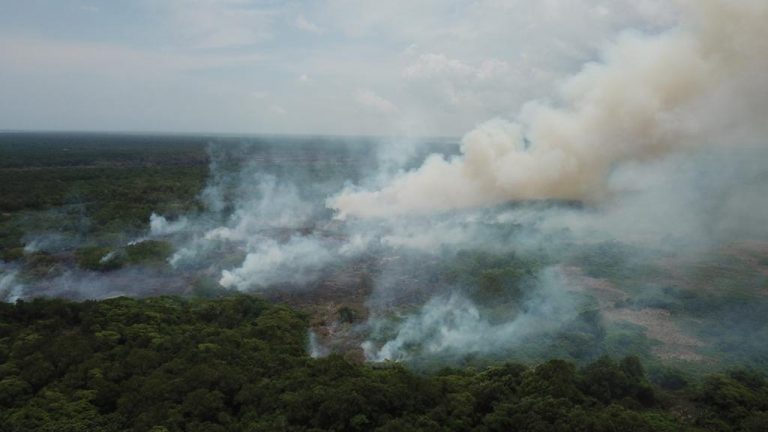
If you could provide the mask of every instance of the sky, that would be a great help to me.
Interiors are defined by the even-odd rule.
[[[549,98],[566,77],[578,71],[585,62],[596,61],[601,49],[623,31],[657,33],[674,25],[676,12],[671,0],[325,0],[303,1],[249,0],[0,0],[0,130],[56,130],[157,132],[254,133],[457,137],[490,118],[513,117],[524,101]]]

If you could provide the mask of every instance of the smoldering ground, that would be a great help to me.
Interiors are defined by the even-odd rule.
[[[611,192],[602,201],[525,200],[490,206],[381,218],[339,218],[325,206],[328,198],[353,180],[379,186],[416,167],[432,150],[455,151],[455,145],[425,145],[394,169],[387,140],[353,147],[320,144],[309,162],[303,150],[287,154],[278,147],[246,142],[238,146],[211,144],[210,184],[201,193],[204,211],[172,216],[152,215],[148,232],[122,242],[164,241],[175,245],[165,268],[131,266],[102,273],[65,269],[33,282],[11,267],[3,268],[5,292],[16,296],[46,295],[85,298],[191,292],[193,284],[252,292],[305,308],[312,314],[315,354],[356,350],[370,360],[398,360],[420,364],[508,358],[531,360],[555,356],[587,361],[600,355],[639,353],[675,361],[710,361],[729,357],[731,362],[756,360],[765,352],[758,344],[740,343],[767,331],[757,318],[765,306],[765,203],[758,198],[768,187],[767,152],[760,146],[739,146],[738,151],[714,146],[676,154],[655,161],[617,166],[606,180]],[[723,318],[734,324],[730,332],[711,330]],[[749,298],[750,313],[734,312]],[[338,312],[346,307],[355,312],[346,319]],[[739,340],[740,352],[731,348]]]
[[[706,314],[720,317],[735,305],[728,297],[743,294],[764,306],[762,265],[738,257],[736,266],[725,271],[721,284],[698,285],[712,262],[731,261],[750,244],[765,244],[766,204],[757,198],[768,187],[767,152],[760,146],[740,146],[738,151],[711,146],[645,163],[633,163],[616,167],[606,180],[612,194],[599,202],[528,200],[493,206],[384,218],[337,218],[323,206],[329,190],[339,190],[347,176],[325,184],[308,180],[306,171],[267,174],[257,169],[236,170],[227,174],[211,172],[214,180],[228,176],[235,189],[218,197],[230,213],[189,215],[171,222],[154,215],[156,235],[174,241],[178,246],[170,262],[180,271],[202,271],[224,287],[268,295],[316,311],[328,307],[315,322],[313,353],[350,349],[350,342],[359,343],[367,359],[421,362],[430,359],[454,362],[474,357],[533,359],[556,355],[587,361],[606,353],[621,355],[642,351],[671,360],[704,359],[704,352],[726,339],[748,335],[721,335],[710,341],[701,332],[713,324]],[[335,311],[348,306],[362,311],[358,320],[343,324]],[[678,335],[664,341],[653,340],[659,326]],[[743,321],[739,327],[755,332],[766,331],[756,320],[751,327]],[[382,183],[403,171],[391,170],[387,179],[372,168]],[[702,295],[721,299],[722,306],[702,300]],[[685,305],[685,297],[693,296],[690,310]],[[377,154],[368,147],[354,151]],[[693,342],[680,345],[675,338]],[[369,286],[357,290],[364,279]]]
[[[351,186],[328,201],[340,218],[373,218],[391,226],[393,216],[433,215],[437,212],[492,206],[506,202],[574,199],[583,201],[589,208],[575,210],[549,206],[501,211],[497,216],[522,228],[504,245],[518,253],[542,248],[544,243],[559,244],[554,250],[580,256],[579,248],[608,241],[623,246],[609,252],[618,263],[601,263],[612,268],[613,278],[623,279],[621,268],[642,265],[654,268],[655,278],[665,273],[671,286],[676,284],[659,257],[667,256],[668,263],[685,254],[687,264],[745,240],[765,241],[768,210],[762,197],[766,190],[766,126],[760,118],[767,112],[766,35],[762,22],[768,15],[768,6],[761,2],[712,2],[681,2],[682,20],[676,28],[651,36],[628,31],[607,47],[600,62],[590,63],[562,85],[559,104],[537,100],[526,105],[515,121],[492,120],[464,136],[459,156],[430,155],[418,169],[403,172],[376,189]],[[478,310],[453,296],[444,301],[430,301],[413,317],[405,318],[400,329],[373,354],[373,358],[402,358],[403,345],[424,343],[430,353],[446,346],[455,351],[482,352],[479,334],[504,329],[485,326]],[[415,244],[427,238],[456,239],[456,231],[428,235],[440,222],[412,234],[400,244]],[[733,272],[734,283],[755,296],[764,290],[764,278],[748,282]],[[573,259],[558,253],[545,257],[562,265]],[[614,281],[642,285],[654,278],[648,277]],[[480,247],[491,247],[499,238],[492,235]],[[679,358],[693,357],[682,348],[676,354]],[[652,322],[634,322],[649,327],[667,324]],[[440,342],[446,339],[464,341],[456,344]],[[483,238],[472,232],[470,242]],[[501,338],[513,345],[515,337]]]
[[[432,354],[442,351],[477,352],[520,344],[514,330],[540,309],[520,307],[506,317],[512,327],[488,325],[481,308],[461,294],[472,286],[441,287],[440,265],[463,251],[476,250],[533,258],[548,263],[547,270],[534,268],[526,281],[533,292],[546,293],[546,284],[536,287],[553,268],[566,266],[594,272],[611,284],[627,283],[635,289],[670,277],[663,261],[690,264],[747,239],[765,241],[766,208],[760,197],[766,190],[765,124],[759,119],[766,111],[765,27],[761,24],[768,13],[768,7],[758,2],[735,3],[715,1],[681,3],[682,19],[678,27],[651,36],[628,31],[606,48],[601,61],[589,64],[561,87],[561,105],[538,101],[527,104],[515,121],[494,120],[465,135],[458,155],[431,154],[419,168],[394,170],[367,176],[371,180],[350,184],[326,202],[338,221],[333,243],[313,233],[283,242],[252,247],[239,269],[222,271],[221,283],[244,288],[261,280],[274,281],[274,275],[263,275],[266,269],[294,268],[292,276],[342,262],[363,253],[376,255],[374,290],[367,304],[372,325],[389,311],[381,305],[423,302],[412,315],[395,313],[401,321],[386,338],[375,334],[365,345],[370,359],[406,358],[422,351]],[[560,305],[547,322],[560,324],[590,308],[616,308],[587,287],[580,290],[587,298]],[[469,343],[488,331],[510,335],[486,344]],[[673,325],[674,317],[662,314],[668,322],[633,322],[642,326]],[[560,304],[563,295],[553,294],[537,304]],[[686,346],[666,350],[684,359]],[[579,200],[583,207],[564,206],[562,200]],[[758,296],[759,284],[742,288]],[[640,267],[653,270],[643,276],[632,269]],[[523,334],[542,325],[525,324]],[[525,294],[514,301],[526,305]],[[624,320],[632,324],[632,314],[624,314]],[[623,302],[631,291],[614,299]],[[563,284],[579,284],[578,277]]]
[[[768,205],[763,198],[768,189],[767,96],[765,20],[768,8],[762,1],[681,1],[681,24],[656,35],[629,31],[607,46],[600,61],[588,64],[562,86],[558,102],[532,101],[515,120],[495,119],[466,134],[461,143],[377,140],[298,139],[288,143],[279,139],[246,140],[240,145],[211,144],[209,182],[200,195],[203,211],[182,215],[153,214],[146,238],[173,243],[169,274],[203,278],[222,289],[236,289],[289,300],[314,312],[313,353],[325,353],[357,346],[368,360],[437,361],[458,362],[477,357],[531,359],[556,356],[588,361],[602,354],[636,354],[676,361],[761,363],[768,353],[759,341],[768,337],[768,328],[761,318],[767,312]],[[343,306],[358,314],[338,315]],[[87,289],[90,296],[99,297],[99,289]]]

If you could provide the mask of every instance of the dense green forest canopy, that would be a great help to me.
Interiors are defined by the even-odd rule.
[[[29,231],[42,231],[47,229],[84,235],[96,236],[127,231],[135,232],[145,229],[150,214],[154,211],[167,211],[171,214],[196,209],[198,192],[205,184],[208,160],[205,149],[207,141],[205,137],[177,137],[89,134],[20,134],[6,133],[0,135],[0,247],[4,259],[20,258],[23,235]]]
[[[413,372],[398,364],[353,364],[338,355],[316,360],[306,355],[307,331],[306,318],[293,310],[242,294],[216,299],[149,298],[140,300],[123,298],[78,303],[52,299],[0,304],[0,431],[370,431],[552,431],[678,431],[729,430],[764,431],[768,426],[768,383],[763,376],[743,370],[709,376],[694,383],[672,373],[655,385],[649,382],[637,357],[614,360],[606,357],[580,369],[566,361],[552,360],[533,367],[507,363],[479,369],[447,369],[428,374]]]

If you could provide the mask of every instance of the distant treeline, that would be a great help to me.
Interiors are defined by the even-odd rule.
[[[617,361],[605,357],[583,368],[555,359],[534,367],[506,363],[483,369],[446,369],[432,373],[415,373],[398,364],[354,364],[338,356],[312,360],[306,353],[307,329],[305,317],[289,308],[268,303],[252,296],[238,295],[214,299],[186,299],[171,297],[75,302],[43,299],[0,305],[0,431],[476,431],[768,431],[768,384],[764,376],[742,370],[710,376],[692,384],[671,375],[658,384],[649,383],[640,362],[632,356]]]
[[[196,136],[84,133],[0,133],[0,169],[26,169],[60,167],[170,166],[207,165],[205,149],[210,137]]]
[[[98,244],[104,236],[145,231],[152,211],[170,215],[187,213],[200,207],[198,196],[208,177],[205,137],[146,137],[130,135],[72,134],[16,134],[2,133],[0,137],[0,259],[8,261],[23,258],[23,237],[29,233],[50,232],[85,237]]]

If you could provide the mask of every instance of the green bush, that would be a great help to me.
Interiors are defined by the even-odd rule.
[[[310,359],[305,351],[307,324],[301,314],[250,296],[236,295],[215,299],[160,297],[139,300],[124,298],[76,303],[60,300],[36,300],[0,306],[0,431],[78,430],[89,431],[238,431],[242,430],[335,431],[401,430],[422,431],[577,431],[644,431],[763,430],[768,416],[768,395],[765,376],[743,370],[710,377],[692,390],[674,394],[674,402],[647,381],[638,358],[628,357],[618,361],[605,357],[581,369],[566,361],[552,360],[533,368],[517,364],[505,364],[478,370],[446,369],[434,374],[416,374],[397,364],[371,365],[354,364],[335,354],[323,359]],[[680,406],[693,407],[685,417],[677,414]]]

